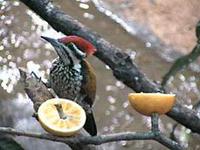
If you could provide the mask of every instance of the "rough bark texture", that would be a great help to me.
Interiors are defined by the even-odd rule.
[[[128,55],[118,48],[111,44],[96,33],[90,30],[82,24],[76,20],[62,12],[52,5],[52,3],[47,0],[19,0],[22,2],[50,24],[54,29],[68,35],[71,34],[80,36],[86,39],[95,45],[98,50],[95,54],[95,56],[105,63],[110,66],[113,71],[114,76],[119,80],[123,81],[126,85],[132,89],[137,92],[163,92],[161,86],[156,84],[147,78],[143,73],[139,71],[137,67],[132,61]],[[194,132],[200,133],[200,119],[194,111],[187,108],[179,104],[176,104],[167,115],[193,131]]]

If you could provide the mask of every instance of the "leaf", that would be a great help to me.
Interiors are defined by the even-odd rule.
[[[13,139],[12,138],[3,136],[4,137],[0,137],[0,150],[24,150],[20,144],[19,144]]]

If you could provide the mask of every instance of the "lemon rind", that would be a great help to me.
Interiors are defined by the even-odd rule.
[[[170,110],[173,106],[175,102],[175,94],[171,94],[155,93],[130,93],[128,97],[130,103],[135,110],[140,113],[144,115],[149,116],[153,113],[158,113],[160,115],[164,114],[170,111]],[[166,98],[172,98],[168,104],[167,107],[163,106],[160,106],[160,108],[158,108],[160,102],[161,103],[162,99],[166,101],[165,97]],[[142,103],[140,104],[137,98],[141,99],[143,98],[147,99],[146,103]],[[149,103],[147,103],[151,101],[148,101],[148,96],[152,101],[152,98],[155,98],[155,101],[154,100],[154,104]],[[153,106],[155,103],[156,100],[158,103],[154,109]],[[162,110],[161,109],[162,107],[166,107]],[[160,98],[160,100],[158,99],[156,99],[156,98]],[[149,107],[151,108],[146,108]]]

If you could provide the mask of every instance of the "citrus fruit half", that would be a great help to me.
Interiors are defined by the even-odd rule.
[[[167,113],[171,109],[174,104],[175,100],[175,96],[174,94],[170,94],[154,93],[130,93],[128,96],[129,101],[133,108],[140,113],[144,115],[150,116],[153,113],[163,114]]]
[[[82,107],[76,103],[70,100],[64,99],[54,98],[56,99],[50,99],[41,104],[41,105],[38,110],[38,118],[41,125],[45,130],[53,134],[53,135],[62,136],[69,136],[73,135],[79,131],[84,125],[86,120],[86,114]]]

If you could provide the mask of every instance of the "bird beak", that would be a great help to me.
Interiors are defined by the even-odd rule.
[[[67,60],[68,57],[64,50],[65,47],[63,43],[61,43],[56,39],[51,38],[42,36],[40,37],[42,38],[49,42],[55,49],[59,57],[64,63],[65,65],[69,65],[70,63],[68,58]]]
[[[59,43],[58,40],[51,38],[43,36],[40,37],[42,38],[49,42],[50,44],[51,42],[51,45],[55,47],[59,46],[60,41]]]

